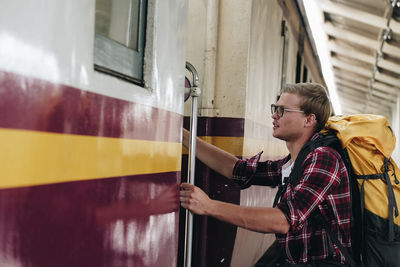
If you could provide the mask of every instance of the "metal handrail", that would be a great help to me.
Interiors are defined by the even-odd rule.
[[[196,148],[197,121],[198,99],[201,93],[199,86],[199,81],[198,74],[196,70],[193,65],[186,61],[186,68],[191,72],[193,79],[193,85],[190,90],[190,95],[192,100],[191,105],[190,128],[189,148],[188,169],[188,183],[195,185],[195,170]],[[193,215],[190,211],[186,210],[185,240],[184,263],[184,267],[190,267],[192,259],[193,233]]]

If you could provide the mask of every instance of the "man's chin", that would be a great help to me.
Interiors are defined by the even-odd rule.
[[[278,134],[280,133],[278,133],[274,131],[273,130],[272,136],[275,138],[282,140],[284,140],[284,138],[283,137]]]

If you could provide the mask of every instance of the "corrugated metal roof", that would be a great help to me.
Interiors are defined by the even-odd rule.
[[[391,119],[392,114],[397,96],[400,92],[400,0],[391,1],[387,0],[317,0],[317,4],[323,12],[324,20],[323,29],[329,40],[330,60],[333,66],[335,83],[342,106],[342,113],[370,113],[383,115]]]

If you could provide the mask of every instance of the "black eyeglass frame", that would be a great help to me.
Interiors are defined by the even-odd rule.
[[[277,105],[273,104],[271,104],[271,113],[273,116],[276,112],[280,118],[283,117],[285,111],[286,112],[292,112],[305,113],[304,111],[300,110],[289,109],[285,108],[282,106]]]

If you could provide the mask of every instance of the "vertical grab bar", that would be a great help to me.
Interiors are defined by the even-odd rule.
[[[190,131],[189,145],[188,172],[188,183],[193,184],[195,183],[195,171],[196,149],[197,122],[198,97],[202,94],[199,85],[199,81],[198,74],[195,68],[188,62],[186,62],[186,67],[191,73],[193,77],[193,85],[190,90],[191,101]],[[190,211],[186,210],[185,240],[184,263],[184,267],[190,267],[192,259],[193,230],[193,215]]]

